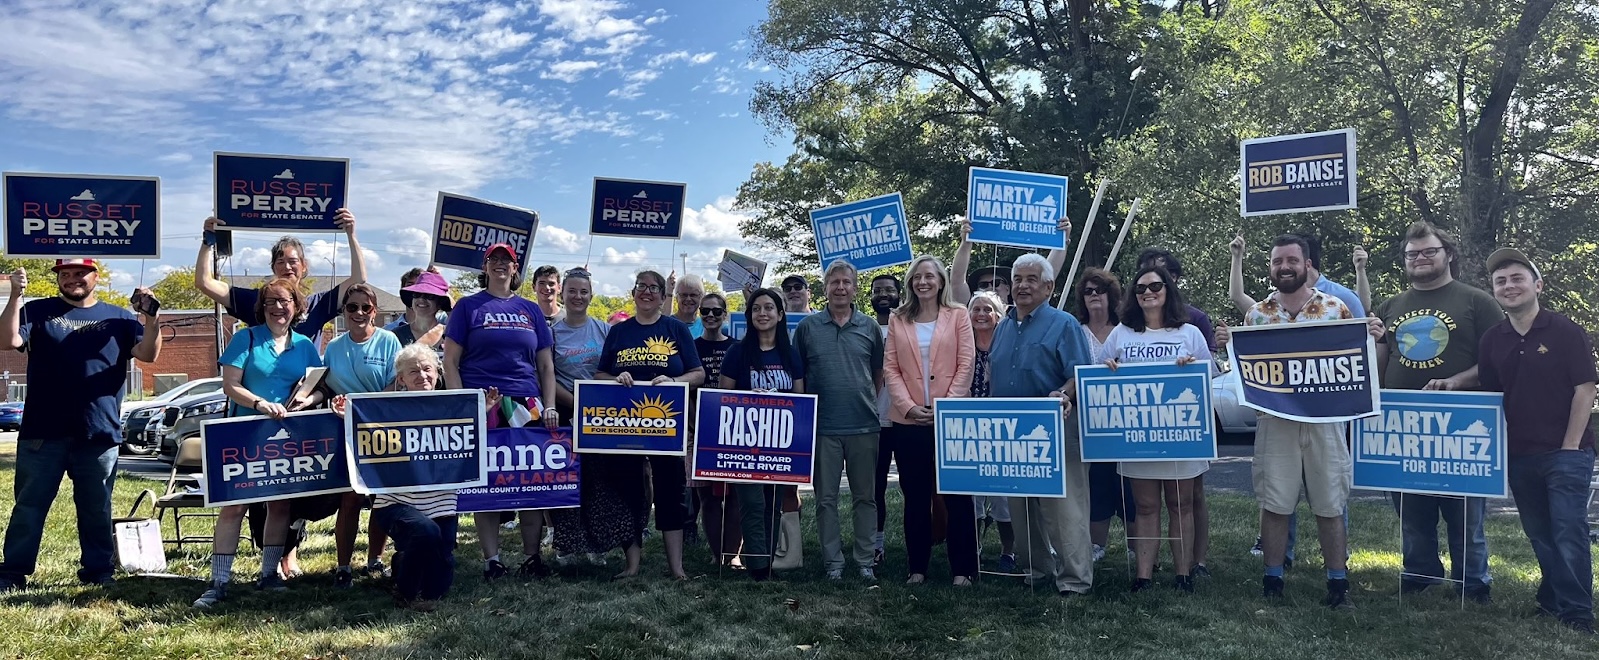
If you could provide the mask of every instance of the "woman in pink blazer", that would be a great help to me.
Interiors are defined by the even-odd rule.
[[[892,427],[885,430],[878,450],[895,452],[900,470],[900,486],[904,499],[904,530],[909,568],[908,584],[920,584],[926,579],[932,546],[932,506],[935,493],[935,434],[933,406],[934,399],[969,397],[975,358],[975,344],[967,311],[953,304],[944,265],[934,256],[922,256],[913,261],[907,272],[908,299],[890,316],[885,351],[885,380],[890,394]],[[969,586],[979,569],[975,517],[970,496],[944,495],[948,516],[947,547],[954,585]]]

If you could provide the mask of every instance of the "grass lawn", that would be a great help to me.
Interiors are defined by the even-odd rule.
[[[318,523],[301,556],[308,575],[292,580],[290,593],[269,595],[253,592],[259,554],[243,550],[231,599],[221,607],[200,613],[188,606],[204,587],[199,581],[127,576],[108,589],[77,586],[77,550],[68,483],[49,520],[40,565],[29,590],[0,597],[0,656],[23,658],[441,658],[1022,658],[1085,657],[1274,658],[1464,658],[1497,657],[1594,658],[1599,643],[1531,615],[1537,565],[1514,517],[1493,517],[1489,528],[1496,605],[1464,608],[1441,587],[1398,602],[1399,529],[1391,507],[1361,502],[1352,506],[1354,555],[1350,565],[1358,610],[1334,613],[1319,605],[1325,588],[1311,518],[1301,516],[1301,562],[1289,575],[1287,600],[1269,604],[1259,597],[1260,561],[1246,553],[1257,531],[1254,500],[1236,495],[1212,495],[1212,579],[1200,582],[1198,594],[1181,595],[1168,589],[1170,571],[1157,574],[1157,591],[1128,595],[1128,565],[1116,532],[1091,596],[1064,601],[1050,590],[1031,591],[1014,578],[988,577],[969,590],[950,588],[942,546],[935,551],[930,584],[912,588],[901,584],[906,572],[898,525],[890,517],[889,558],[878,587],[851,578],[835,584],[822,579],[809,504],[806,567],[777,582],[756,585],[739,572],[715,570],[704,547],[690,549],[686,562],[694,579],[682,584],[667,580],[658,537],[647,544],[644,577],[620,583],[608,580],[621,564],[616,552],[607,567],[583,567],[537,583],[508,578],[490,586],[481,580],[475,530],[463,521],[457,585],[441,609],[429,615],[397,610],[379,584],[358,580],[354,591],[333,590],[331,522]],[[208,548],[168,552],[173,573],[206,576]],[[159,485],[126,477],[118,481],[116,513],[124,514],[139,490]],[[506,563],[514,567],[522,559],[516,533],[505,533]],[[0,447],[0,483],[10,485],[12,445]],[[999,542],[991,531],[984,546],[990,569]],[[897,512],[897,490],[889,498]]]

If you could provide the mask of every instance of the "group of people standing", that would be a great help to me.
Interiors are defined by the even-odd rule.
[[[1209,513],[1204,494],[1205,460],[1085,465],[1075,423],[1064,424],[1065,498],[940,496],[935,478],[934,401],[945,397],[1052,397],[1073,415],[1078,365],[1151,362],[1206,363],[1218,374],[1232,332],[1184,300],[1180,259],[1165,250],[1144,250],[1126,287],[1111,271],[1090,268],[1069,288],[1075,315],[1051,305],[1065,251],[1023,255],[1008,267],[970,268],[972,245],[963,240],[949,269],[933,255],[915,258],[902,279],[882,273],[869,280],[870,315],[855,306],[861,275],[845,260],[827,264],[820,280],[825,307],[812,311],[812,283],[800,274],[743,294],[747,328],[742,337],[728,336],[729,302],[694,278],[639,271],[630,290],[635,313],[611,325],[588,315],[594,286],[588,270],[534,269],[534,300],[520,296],[527,258],[505,243],[485,250],[479,291],[455,301],[438,272],[413,270],[402,283],[405,319],[379,328],[376,291],[366,281],[353,215],[341,209],[337,219],[351,241],[352,275],[333,290],[305,295],[305,248],[290,236],[272,246],[273,278],[257,288],[233,287],[215,278],[211,264],[217,220],[207,220],[194,285],[247,326],[235,333],[219,359],[230,415],[282,416],[326,404],[341,412],[343,395],[390,390],[479,389],[487,393],[489,428],[570,424],[577,380],[816,394],[818,400],[813,473],[821,568],[828,579],[843,580],[847,549],[860,578],[874,581],[883,560],[887,475],[898,466],[908,584],[929,580],[933,547],[943,538],[951,584],[969,587],[980,573],[979,531],[997,524],[1002,547],[998,568],[1070,596],[1090,591],[1114,515],[1129,528],[1135,592],[1153,588],[1162,510],[1167,512],[1174,588],[1189,593],[1208,572]],[[1363,250],[1355,249],[1356,291],[1323,278],[1320,243],[1308,235],[1279,236],[1269,250],[1269,295],[1257,302],[1243,291],[1244,241],[1233,241],[1229,293],[1247,326],[1368,317],[1384,388],[1504,392],[1512,489],[1543,574],[1537,606],[1575,629],[1592,631],[1592,580],[1584,502],[1595,453],[1586,422],[1595,397],[1595,368],[1587,335],[1567,318],[1538,306],[1543,277],[1525,254],[1505,248],[1488,257],[1492,295],[1454,279],[1459,251],[1446,231],[1418,222],[1399,241],[1409,288],[1372,307]],[[162,345],[156,319],[95,301],[95,263],[64,259],[54,267],[61,296],[18,305],[26,273],[13,274],[13,294],[0,317],[0,337],[30,354],[31,396],[18,448],[16,498],[0,568],[0,590],[24,587],[34,568],[45,514],[64,473],[75,482],[84,582],[105,583],[113,577],[110,502],[119,433],[116,409],[129,358],[154,361]],[[702,525],[715,562],[740,564],[755,581],[804,564],[797,488],[693,481],[683,456],[588,455],[581,462],[580,508],[474,515],[486,580],[510,574],[497,537],[503,523],[518,516],[524,557],[515,572],[526,577],[549,575],[540,549],[547,524],[557,559],[602,562],[609,550],[623,550],[622,579],[639,574],[645,538],[660,533],[670,576],[685,580],[684,545]],[[1331,608],[1352,608],[1346,561],[1351,462],[1346,424],[1306,423],[1259,415],[1252,476],[1262,518],[1255,552],[1264,556],[1263,594],[1280,597],[1294,554],[1294,516],[1303,495],[1316,518]],[[335,585],[349,587],[360,512],[369,505],[367,574],[392,574],[402,604],[429,610],[452,586],[458,524],[453,491],[379,496],[336,495],[326,508],[337,512]],[[1403,529],[1404,593],[1420,591],[1445,580],[1437,538],[1439,517],[1447,527],[1453,579],[1473,601],[1491,600],[1482,500],[1394,494]],[[281,591],[294,563],[291,523],[304,503],[284,499],[263,506],[260,590]],[[228,506],[217,520],[209,586],[194,605],[206,608],[226,600],[246,506]],[[319,350],[310,337],[339,315],[348,331]],[[327,366],[327,386],[296,394],[308,367]],[[849,482],[849,537],[841,520],[843,476]],[[381,561],[390,542],[397,553],[392,570]]]

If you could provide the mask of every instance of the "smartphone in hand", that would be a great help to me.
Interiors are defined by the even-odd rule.
[[[160,301],[153,296],[147,293],[136,293],[130,300],[130,304],[135,311],[148,317],[155,317],[159,311],[161,306]]]

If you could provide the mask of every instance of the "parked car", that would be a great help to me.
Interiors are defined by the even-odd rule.
[[[1240,385],[1237,372],[1229,371],[1212,379],[1212,403],[1218,426],[1224,437],[1218,439],[1246,442],[1252,442],[1256,424],[1257,412],[1239,402],[1236,388]]]
[[[184,397],[171,402],[162,408],[159,414],[152,416],[144,431],[144,443],[156,445],[161,460],[170,463],[176,456],[178,447],[182,440],[200,435],[200,426],[203,421],[224,416],[228,402],[224,392],[219,391],[211,393]]]
[[[0,403],[0,431],[16,431],[20,429],[24,405],[22,401]]]
[[[124,438],[123,453],[139,455],[149,455],[157,453],[159,446],[148,438],[144,432],[151,418],[175,400],[190,396],[220,392],[222,383],[220,378],[205,378],[186,382],[150,400],[124,402],[121,411],[121,425]]]

